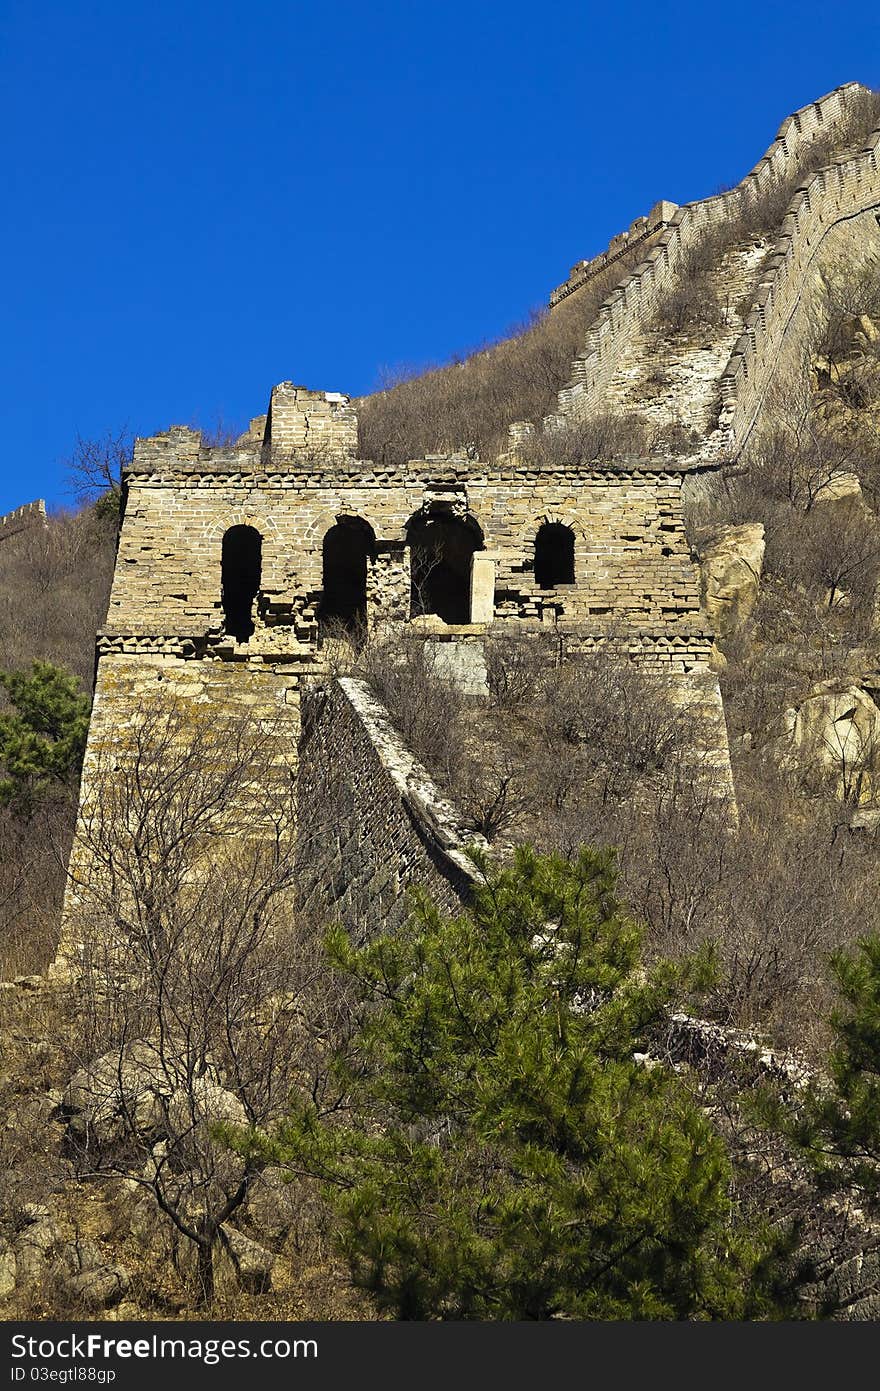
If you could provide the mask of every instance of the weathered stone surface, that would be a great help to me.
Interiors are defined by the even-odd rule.
[[[130,1045],[121,1053],[108,1053],[76,1073],[65,1092],[63,1104],[71,1131],[81,1139],[105,1145],[119,1140],[132,1131],[144,1137],[163,1135],[168,1127],[177,1133],[186,1133],[193,1125],[225,1122],[244,1127],[248,1121],[242,1104],[209,1073],[196,1077],[185,1090],[181,1084],[182,1068],[175,1065],[173,1051],[166,1046],[164,1054],[147,1041]]]
[[[837,781],[840,791],[850,797],[870,793],[880,759],[880,709],[860,686],[830,680],[818,684],[796,705],[789,708],[783,718],[783,731],[770,746],[774,756],[785,766],[801,769],[805,772],[831,776]]]
[[[270,1166],[255,1178],[249,1190],[244,1209],[244,1214],[249,1225],[264,1238],[274,1243],[283,1242],[295,1222],[302,1198],[296,1181],[288,1182],[288,1176],[281,1167]]]
[[[856,474],[846,471],[841,471],[836,473],[817,489],[814,498],[814,504],[824,504],[862,498],[862,492],[859,478]]]
[[[234,1281],[239,1288],[254,1294],[263,1294],[271,1291],[273,1274],[277,1263],[277,1257],[260,1244],[234,1228],[226,1228],[225,1233],[226,1240],[218,1247],[218,1276],[221,1283]]]
[[[56,1221],[51,1216],[48,1209],[41,1205],[26,1205],[23,1214],[26,1224],[19,1233],[14,1244],[16,1267],[16,1284],[18,1288],[27,1288],[37,1284],[45,1275],[48,1257],[53,1248],[62,1240],[62,1232]]]
[[[15,1253],[10,1247],[4,1244],[0,1249],[0,1300],[8,1298],[13,1292],[16,1286],[17,1272],[17,1265]]]
[[[697,537],[701,572],[701,593],[705,608],[719,636],[727,636],[741,628],[753,611],[758,597],[765,549],[764,528],[760,522],[751,524],[705,529]]]
[[[119,1302],[127,1292],[131,1283],[129,1274],[122,1265],[105,1265],[97,1268],[85,1270],[70,1278],[66,1286],[69,1296],[87,1310],[94,1311],[111,1307]]]
[[[495,572],[495,559],[477,551],[472,560],[470,598],[471,610],[470,615],[472,623],[491,623],[494,616]]]
[[[140,1042],[128,1046],[121,1055],[115,1052],[104,1055],[75,1073],[64,1094],[63,1107],[69,1115],[68,1123],[72,1132],[83,1140],[91,1138],[101,1145],[121,1139],[131,1127],[144,1135],[161,1127],[163,1113],[160,1098],[169,1096],[169,1083],[159,1053],[151,1044]]]
[[[425,660],[432,674],[465,694],[479,696],[486,695],[488,691],[486,663],[481,643],[476,642],[448,641],[428,641],[425,645]]]

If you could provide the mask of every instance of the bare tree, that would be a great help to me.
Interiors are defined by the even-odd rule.
[[[72,888],[78,906],[69,930],[81,943],[81,959],[72,979],[80,1021],[73,1051],[78,1070],[67,1095],[83,1175],[118,1172],[147,1191],[195,1259],[197,1298],[207,1304],[214,1298],[217,1251],[224,1248],[235,1263],[236,1245],[228,1224],[245,1202],[261,1162],[233,1152],[223,1138],[223,1126],[267,1126],[282,1115],[296,1083],[320,1096],[323,1079],[309,1073],[312,1046],[301,1024],[307,1000],[310,1017],[326,1004],[317,988],[320,955],[297,930],[289,730],[251,716],[206,718],[169,701],[139,709],[113,750],[94,754],[72,862]]]
[[[120,497],[122,471],[131,461],[134,441],[129,431],[125,427],[115,434],[110,429],[100,436],[88,438],[78,435],[74,452],[67,461],[67,470],[73,495],[80,503],[94,503],[109,494],[115,501]]]

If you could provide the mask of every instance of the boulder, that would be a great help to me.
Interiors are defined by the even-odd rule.
[[[104,1264],[83,1270],[69,1277],[64,1283],[64,1292],[73,1302],[82,1306],[85,1310],[93,1312],[108,1308],[119,1303],[130,1287],[130,1275],[122,1265]]]
[[[44,1277],[48,1257],[53,1248],[61,1241],[62,1234],[58,1224],[54,1221],[45,1207],[35,1204],[27,1204],[23,1210],[24,1224],[15,1241],[14,1250],[16,1265],[16,1284],[21,1288],[37,1284]]]
[[[841,795],[853,796],[858,780],[862,797],[872,790],[872,777],[880,766],[880,710],[864,689],[857,685],[831,680],[817,684],[796,706],[790,707],[783,716],[783,731],[771,746],[782,766],[800,769],[806,772],[835,777]]]
[[[244,1209],[248,1224],[263,1237],[277,1244],[285,1239],[294,1223],[301,1200],[296,1187],[287,1181],[285,1172],[280,1166],[269,1166],[252,1181]]]
[[[15,1253],[12,1249],[4,1244],[0,1250],[0,1300],[8,1298],[15,1290],[17,1279],[17,1263]]]
[[[263,1294],[270,1291],[277,1258],[272,1252],[234,1228],[226,1228],[225,1233],[226,1241],[218,1251],[218,1277],[221,1283],[227,1283],[231,1277],[239,1288],[253,1294]]]
[[[102,1056],[75,1073],[64,1094],[63,1105],[71,1131],[80,1139],[93,1139],[101,1145],[122,1139],[132,1122],[139,1132],[147,1133],[161,1122],[160,1096],[169,1089],[157,1050],[143,1042],[127,1046],[121,1053],[114,1052]]]
[[[195,1125],[211,1125],[223,1123],[243,1128],[248,1126],[248,1118],[244,1106],[235,1095],[220,1085],[215,1078],[205,1075],[193,1079],[191,1086],[186,1089],[177,1088],[169,1100],[168,1113],[171,1126],[179,1133],[186,1133]]]
[[[719,637],[727,636],[741,628],[753,612],[758,596],[765,549],[764,528],[761,523],[749,523],[741,526],[725,526],[701,529],[697,538],[701,577],[701,601]]]
[[[195,1078],[189,1090],[179,1085],[184,1069],[175,1067],[173,1057],[164,1055],[151,1043],[137,1042],[119,1052],[107,1053],[76,1073],[64,1093],[63,1106],[71,1132],[83,1141],[91,1140],[102,1146],[115,1143],[133,1130],[142,1138],[159,1140],[168,1127],[186,1133],[195,1125],[225,1122],[245,1127],[248,1119],[243,1107],[235,1095],[221,1086],[214,1071]]]
[[[859,477],[851,472],[842,470],[835,473],[815,491],[813,501],[814,505],[851,500],[862,501],[862,492]]]

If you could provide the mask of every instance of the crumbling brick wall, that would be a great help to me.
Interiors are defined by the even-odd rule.
[[[684,471],[670,461],[637,460],[623,469],[595,464],[537,469],[511,462],[501,465],[454,459],[417,461],[395,468],[354,460],[324,463],[301,459],[267,470],[253,446],[231,450],[203,449],[191,432],[139,447],[127,479],[126,509],[106,628],[108,636],[154,635],[211,642],[221,629],[221,547],[224,532],[233,525],[249,524],[262,534],[262,571],[257,628],[248,652],[312,661],[322,583],[322,540],[339,516],[360,518],[370,527],[377,545],[369,579],[375,620],[404,620],[409,618],[408,522],[435,507],[472,520],[481,534],[483,551],[494,566],[497,617],[610,621],[617,618],[639,625],[700,624],[699,583],[685,537],[679,502]],[[575,540],[575,583],[549,593],[539,589],[534,576],[534,541],[540,526],[550,520],[572,528]]]
[[[416,887],[424,888],[441,908],[454,914],[467,902],[478,876],[466,852],[469,844],[486,842],[466,830],[459,815],[401,740],[383,707],[363,682],[345,678],[304,692],[298,792],[300,889],[306,909],[340,919],[356,940],[362,941],[380,931],[395,931],[408,912],[407,890]]]

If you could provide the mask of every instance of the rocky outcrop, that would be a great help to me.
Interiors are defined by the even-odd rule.
[[[748,523],[740,526],[725,526],[701,529],[697,537],[697,547],[700,566],[702,604],[719,636],[725,637],[741,628],[753,611],[758,597],[765,550],[764,529],[762,523]]]
[[[181,1085],[185,1071],[149,1042],[137,1042],[118,1052],[108,1053],[76,1072],[63,1096],[63,1109],[72,1133],[78,1140],[107,1146],[134,1132],[142,1137],[160,1137],[169,1128],[178,1133],[186,1133],[196,1124],[226,1123],[246,1127],[247,1116],[240,1101],[209,1073],[193,1078],[185,1090]]]
[[[869,801],[877,791],[880,766],[880,709],[862,685],[833,679],[817,684],[797,703],[784,712],[782,732],[771,742],[770,749],[780,766],[814,777],[831,778],[835,781],[840,795],[855,801]]]

